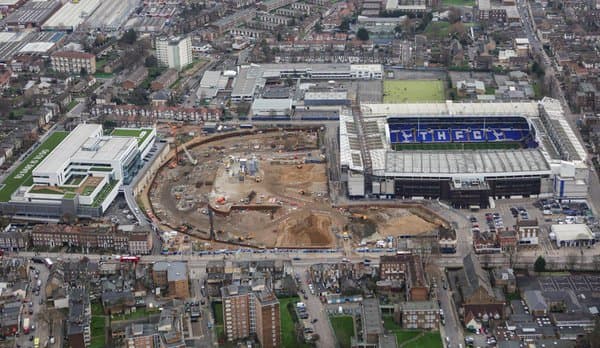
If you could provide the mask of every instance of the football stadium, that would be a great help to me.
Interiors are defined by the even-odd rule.
[[[588,193],[588,170],[585,150],[566,120],[560,103],[550,97],[537,102],[499,103],[455,103],[451,102],[420,104],[365,104],[348,115],[340,116],[340,164],[349,197],[440,199],[451,202],[455,207],[489,207],[494,199],[526,197],[552,197],[560,199],[583,199]]]

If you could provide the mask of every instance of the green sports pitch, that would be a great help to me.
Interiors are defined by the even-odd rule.
[[[400,143],[392,144],[392,148],[397,151],[432,150],[498,150],[520,149],[524,147],[520,143],[516,142],[473,142],[469,143],[461,142],[453,142],[449,143]]]
[[[383,99],[384,103],[405,103],[428,102],[439,102],[445,100],[444,82],[437,80],[385,80],[383,86]]]

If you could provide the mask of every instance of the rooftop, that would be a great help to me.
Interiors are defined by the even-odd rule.
[[[14,171],[3,181],[0,187],[0,200],[5,202],[10,200],[12,194],[21,186],[29,186],[33,184],[32,172],[40,162],[41,162],[70,134],[67,132],[54,132],[47,137]]]
[[[55,57],[61,57],[75,59],[81,58],[84,59],[90,59],[95,57],[96,56],[90,53],[75,51],[57,51],[59,52],[55,52],[50,56]]]
[[[363,320],[363,324],[365,328],[365,332],[362,334],[382,334],[384,330],[382,324],[379,303],[377,299],[364,299],[362,303]]]
[[[158,272],[162,272],[167,271],[167,281],[169,282],[174,281],[187,280],[187,264],[183,262],[170,262],[160,261],[155,263],[153,267],[153,271]]]
[[[137,140],[139,145],[143,144],[147,137],[152,133],[153,129],[149,128],[116,128],[111,132],[111,136],[122,137],[135,137]]]
[[[492,150],[470,151],[387,151],[385,158],[385,175],[394,175],[405,174],[425,176],[435,176],[465,173],[494,174],[499,174],[507,172],[515,173],[532,174],[549,171],[550,167],[541,152],[537,149],[525,149],[521,150]]]
[[[102,126],[97,124],[80,124],[64,138],[62,140],[52,151],[34,170],[34,172],[47,173],[54,173],[58,171],[60,167],[77,152],[90,137],[98,135],[102,133]]]
[[[51,17],[42,25],[42,28],[48,30],[74,30],[89,17],[91,16],[101,3],[101,0],[84,0],[86,1],[72,2],[67,2]]]
[[[551,225],[551,232],[555,234],[557,240],[590,240],[594,239],[594,235],[589,227],[585,224],[561,224],[557,225]]]

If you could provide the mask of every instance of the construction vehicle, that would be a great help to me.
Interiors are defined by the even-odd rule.
[[[367,216],[362,214],[354,213],[352,213],[352,217],[357,218],[363,220],[367,220]]]
[[[255,178],[255,182],[260,183],[262,180],[263,179],[259,176],[256,176]]]

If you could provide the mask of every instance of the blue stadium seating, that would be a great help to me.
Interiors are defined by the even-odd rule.
[[[396,117],[387,119],[390,133],[390,140],[392,144],[405,143],[425,143],[476,142],[520,142],[529,147],[536,146],[532,130],[524,117],[496,117],[492,119],[481,117],[456,117],[452,118],[434,117]]]

